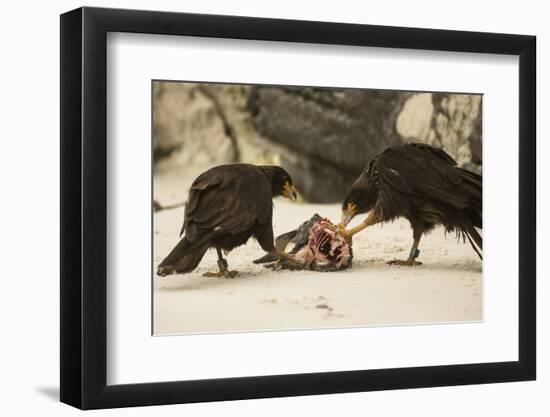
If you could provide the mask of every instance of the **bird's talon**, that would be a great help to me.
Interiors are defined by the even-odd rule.
[[[336,226],[330,223],[324,223],[322,226],[326,229],[328,229],[341,236],[342,237],[350,244],[352,243],[352,235],[345,229],[345,225],[342,223],[340,223]]]
[[[348,231],[344,228],[339,228],[337,232],[344,240],[351,245],[352,243],[352,239],[353,235]]]
[[[328,222],[324,222],[323,224],[322,222],[322,227],[326,229],[328,229],[334,232],[338,232],[338,228],[334,225]]]
[[[295,259],[294,256],[291,255],[282,251],[277,251],[276,254],[279,259],[273,264],[273,269],[277,271],[283,269],[304,269],[304,264]]]
[[[232,271],[226,270],[222,270],[218,272],[207,272],[203,274],[204,277],[217,278],[235,278],[235,277],[238,273],[238,271],[234,270]]]
[[[411,259],[405,260],[399,260],[395,259],[387,262],[388,265],[407,266],[418,266],[422,265],[422,262],[416,261]]]

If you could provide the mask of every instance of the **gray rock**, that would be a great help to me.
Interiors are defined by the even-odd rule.
[[[404,93],[382,92],[363,90],[341,90],[305,88],[253,87],[251,94],[249,104],[253,119],[253,124],[261,134],[296,151],[329,163],[339,168],[355,171],[362,168],[366,160],[382,149],[399,142],[395,127],[395,120],[402,103],[408,95]]]
[[[155,82],[153,124],[155,165],[180,166],[205,166],[237,161],[261,164],[278,164],[288,170],[302,196],[310,202],[329,203],[341,201],[368,161],[377,153],[390,146],[404,142],[420,142],[443,148],[463,167],[480,172],[482,161],[482,108],[480,95],[437,93],[415,93],[391,91],[212,84]]]
[[[211,98],[202,91],[199,84],[157,81],[153,85],[153,152],[155,161],[160,163],[166,170],[192,163],[197,164],[216,164],[236,161],[235,148],[215,105]]]
[[[442,148],[456,160],[459,166],[467,168],[477,172],[481,172],[482,156],[482,116],[481,95],[473,95],[442,93],[418,93],[408,99],[397,119],[397,130],[403,140],[419,142]]]
[[[291,151],[292,157],[283,157],[282,161],[292,176],[299,189],[309,201],[326,203],[340,201],[363,168],[366,162],[376,154],[387,147],[402,142],[395,128],[395,122],[403,103],[410,95],[409,93],[378,91],[280,87],[259,87],[252,87],[249,103],[253,126],[261,135]]]

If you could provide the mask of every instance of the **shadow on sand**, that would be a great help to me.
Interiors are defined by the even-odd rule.
[[[45,387],[36,387],[36,391],[51,400],[58,402],[60,398],[60,392],[59,387],[55,386],[47,386]]]

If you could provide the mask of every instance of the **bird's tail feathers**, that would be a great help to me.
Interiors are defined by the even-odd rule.
[[[466,236],[472,247],[481,260],[482,258],[482,237],[470,219],[467,218],[462,221],[460,227],[462,232]]]
[[[463,191],[467,192],[469,197],[473,200],[481,204],[482,198],[482,176],[473,172],[461,168],[457,168],[457,169],[462,180],[463,187]]]
[[[218,234],[215,230],[194,242],[190,242],[184,236],[173,249],[159,265],[157,271],[158,275],[163,276],[178,273],[187,273],[193,271],[198,265],[209,247],[211,246],[213,238]]]
[[[460,168],[456,168],[459,170],[462,181],[462,188],[461,192],[467,196],[469,200],[469,205],[465,212],[467,219],[464,220],[464,223],[469,223],[469,227],[466,229],[472,229],[471,236],[481,249],[481,244],[478,244],[477,241],[481,242],[481,238],[475,229],[475,227],[482,228],[482,176],[467,170]]]

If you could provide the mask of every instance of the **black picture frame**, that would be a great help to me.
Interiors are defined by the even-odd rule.
[[[536,72],[536,38],[532,36],[288,20],[146,11],[94,8],[84,7],[61,15],[61,312],[61,402],[84,409],[105,408],[320,394],[532,380],[536,378]],[[106,41],[108,32],[122,32],[328,44],[517,55],[519,59],[519,354],[518,361],[404,368],[281,375],[107,386],[107,303],[106,241],[107,237],[107,182]]]

